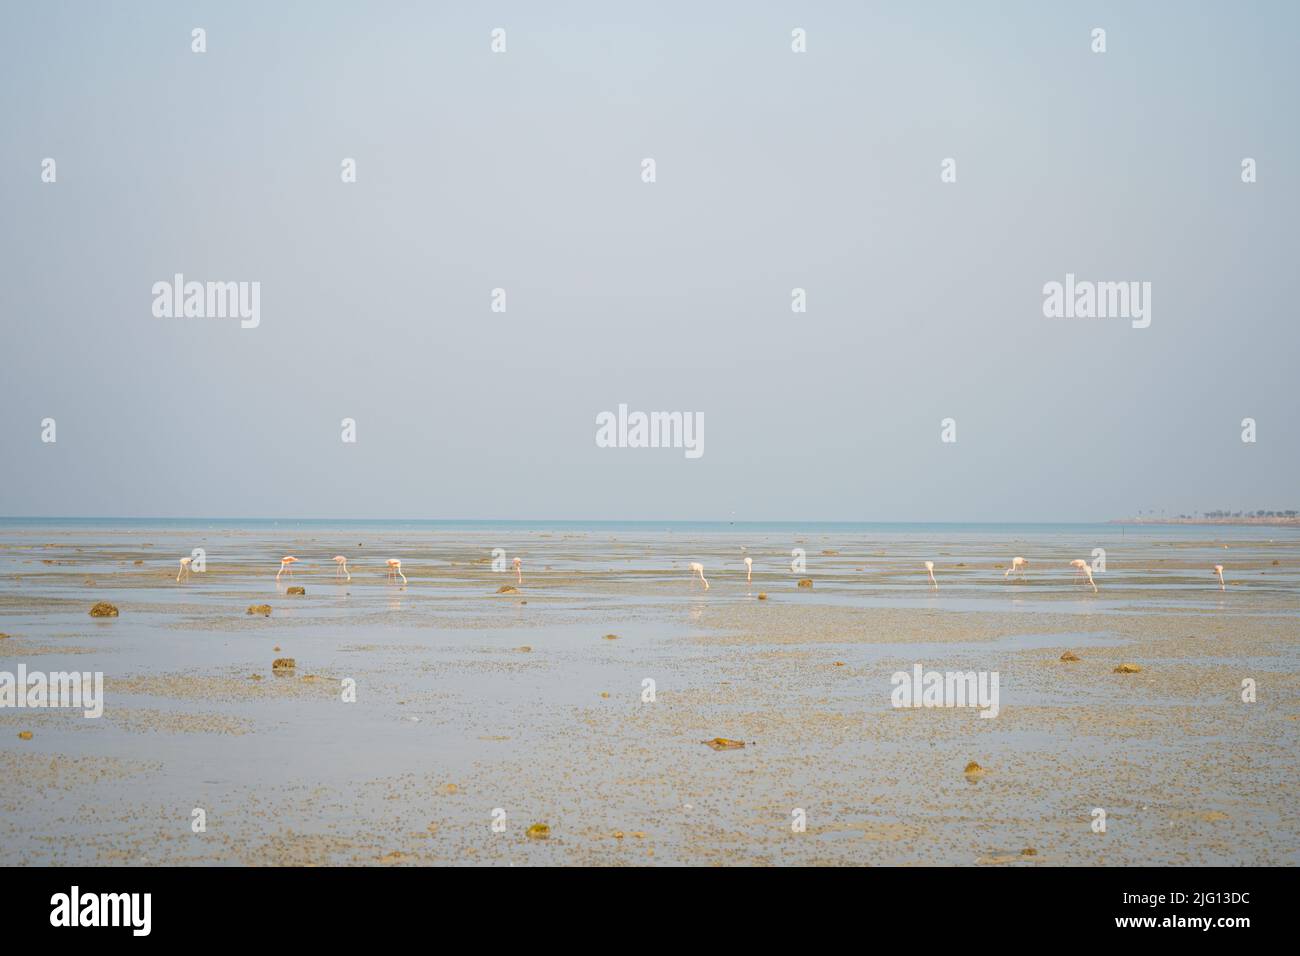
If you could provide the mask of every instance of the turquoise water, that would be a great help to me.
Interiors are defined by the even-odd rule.
[[[153,529],[257,529],[435,531],[626,532],[774,534],[874,534],[888,536],[913,535],[927,538],[967,535],[1016,536],[1043,535],[1084,535],[1090,538],[1215,538],[1231,540],[1264,540],[1300,536],[1300,527],[1286,526],[1190,524],[1168,525],[1105,523],[894,522],[810,521],[619,521],[572,519],[384,519],[195,517],[145,518],[78,517],[70,518],[0,517],[0,531],[32,528],[148,530]]]

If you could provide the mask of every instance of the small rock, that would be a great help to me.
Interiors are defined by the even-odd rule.
[[[967,775],[977,775],[985,773],[985,769],[975,761],[971,761],[965,766],[964,773]]]
[[[745,745],[743,741],[734,740],[720,737],[716,737],[712,739],[701,742],[705,744],[716,751],[742,749]]]
[[[292,586],[287,588],[286,595],[306,595],[305,587],[301,586]]]
[[[603,639],[608,640],[618,640],[619,636],[615,634],[606,634]]]
[[[609,692],[601,692],[600,696],[601,696],[602,699],[609,699],[610,695]]]
[[[614,831],[613,838],[617,840],[621,840],[624,839],[625,834],[621,831]]]
[[[509,594],[518,593],[518,588],[510,585],[503,585],[497,589],[496,594]]]
[[[246,613],[250,615],[256,614],[260,614],[264,616],[270,616],[272,609],[270,605],[262,604],[249,606]]]
[[[765,592],[758,592],[757,599],[761,601],[769,599]]]
[[[443,792],[447,795],[456,795],[459,791],[459,787],[454,783],[448,783],[443,788]]]
[[[1028,857],[1037,856],[1037,849],[1030,847],[1021,850],[1021,855]]]
[[[523,653],[532,653],[532,647],[527,645],[517,647],[516,651]]]
[[[89,612],[90,616],[95,617],[115,617],[119,616],[119,609],[114,605],[107,602],[98,602],[93,606]]]
[[[1122,674],[1128,674],[1141,672],[1142,668],[1138,665],[1131,663],[1122,663],[1114,669],[1113,673]]]
[[[551,832],[549,825],[544,823],[535,823],[529,827],[526,833],[529,838],[536,839],[548,839]]]
[[[801,579],[797,582],[797,586],[801,588],[813,588],[813,583],[812,579],[805,578]]]
[[[1081,659],[1071,651],[1067,651],[1061,655],[1060,660],[1066,662],[1076,662]]]
[[[272,668],[273,672],[284,672],[294,670],[296,666],[296,660],[292,658],[277,658],[273,661]]]
[[[29,740],[33,739],[33,733],[30,731],[19,731],[17,735],[19,739],[24,740]]]
[[[254,673],[250,675],[249,679],[256,681],[264,680],[263,675]]]
[[[832,666],[841,667],[846,666],[845,662],[841,661],[835,661]]]

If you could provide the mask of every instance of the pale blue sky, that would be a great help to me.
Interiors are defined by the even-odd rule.
[[[1,450],[0,515],[1094,521],[1150,509],[1300,508],[1296,237],[1300,7],[1292,3],[900,3],[433,3],[8,4],[0,15]],[[178,271],[193,279],[261,281],[262,325],[152,317],[150,286]],[[1153,325],[1043,318],[1041,287],[1065,276],[1153,283]],[[705,455],[595,447],[595,415],[619,406],[704,413]],[[508,54],[489,53],[489,31],[507,29]],[[790,313],[793,286],[808,289],[809,313]],[[1239,182],[1243,156],[1258,159],[1259,182]],[[208,53],[189,52],[193,26],[208,29]],[[940,444],[940,419],[957,419],[958,443]],[[490,289],[508,289],[509,312],[489,311]],[[341,158],[356,157],[359,182],[340,183]],[[939,162],[957,159],[958,183],[939,183]],[[808,53],[789,52],[793,27],[808,30]],[[40,161],[57,159],[58,184],[40,183]],[[341,418],[357,419],[359,442],[340,442]],[[42,418],[58,420],[58,444],[40,442]],[[1258,420],[1258,443],[1239,441],[1244,416]],[[1089,32],[1106,28],[1108,52],[1092,54]],[[655,185],[638,177],[644,156],[658,161]]]

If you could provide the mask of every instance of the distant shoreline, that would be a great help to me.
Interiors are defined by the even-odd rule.
[[[1113,519],[1108,524],[1137,525],[1238,525],[1273,526],[1300,527],[1300,517],[1243,517],[1224,518],[1135,518]]]

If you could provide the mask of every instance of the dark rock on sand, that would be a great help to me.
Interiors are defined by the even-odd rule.
[[[90,616],[95,617],[115,617],[119,616],[119,611],[117,607],[110,603],[106,602],[98,602],[93,606],[89,612]]]

